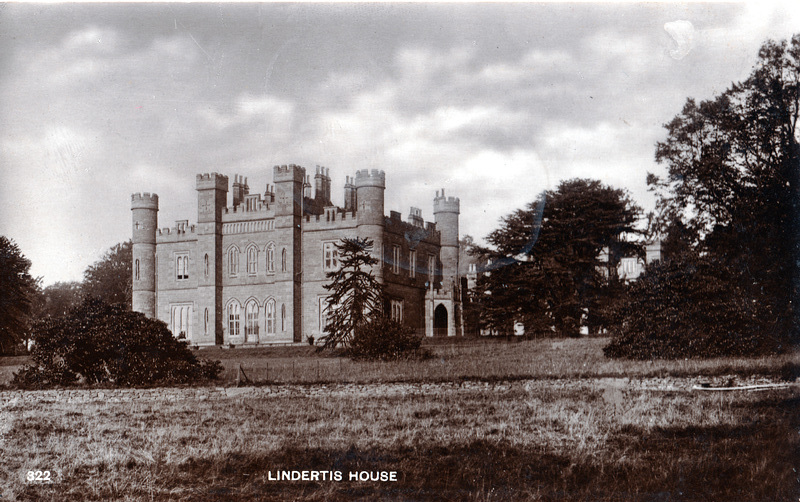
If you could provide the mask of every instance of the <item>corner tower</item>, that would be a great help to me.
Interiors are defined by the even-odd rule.
[[[158,198],[157,194],[143,193],[134,193],[132,197],[131,205],[132,217],[132,310],[143,313],[150,318],[156,318],[156,287],[155,280],[156,266],[155,262]]]
[[[379,261],[378,265],[372,269],[378,282],[383,282],[383,266],[384,262],[383,245],[385,226],[384,206],[385,172],[381,170],[358,170],[356,174],[354,183],[356,192],[357,211],[356,216],[358,233],[359,237],[368,239],[373,241],[373,254]]]
[[[280,265],[275,282],[275,293],[278,303],[278,330],[291,336],[293,342],[302,342],[301,292],[302,236],[301,222],[303,207],[303,189],[307,174],[303,167],[292,164],[290,165],[274,166],[273,173],[276,195],[275,224],[275,240],[280,252]]]
[[[197,260],[199,270],[194,274],[198,277],[197,298],[197,321],[195,331],[198,344],[205,345],[222,344],[223,323],[222,270],[222,213],[227,201],[228,185],[228,177],[217,173],[198,174],[196,178],[196,189],[198,193]]]

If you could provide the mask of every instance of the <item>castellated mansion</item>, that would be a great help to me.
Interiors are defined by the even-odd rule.
[[[385,289],[385,313],[429,337],[462,335],[459,267],[459,199],[437,192],[433,202],[434,222],[425,222],[420,209],[412,207],[405,222],[397,211],[384,215],[385,172],[362,170],[345,182],[343,208],[332,205],[329,170],[317,166],[312,194],[311,178],[303,167],[295,165],[273,167],[273,186],[267,185],[265,193],[250,194],[247,179],[234,175],[231,202],[228,206],[229,177],[216,173],[196,175],[197,224],[182,219],[171,228],[157,228],[158,195],[146,193],[132,194],[133,278],[133,309],[165,322],[177,337],[184,338],[192,345],[250,345],[297,342],[324,335],[328,292],[322,287],[329,282],[325,273],[339,268],[335,244],[343,238],[361,237],[374,241],[373,252],[380,260],[372,272]]]

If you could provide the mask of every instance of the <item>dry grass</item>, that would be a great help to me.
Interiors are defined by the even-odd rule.
[[[236,380],[239,364],[248,379],[255,382],[292,383],[357,382],[390,382],[449,381],[466,379],[495,380],[500,379],[638,377],[671,376],[710,376],[730,374],[747,375],[757,374],[778,376],[788,368],[800,368],[800,352],[767,358],[737,358],[695,359],[672,361],[632,361],[607,359],[601,351],[609,340],[601,338],[503,341],[491,340],[429,345],[434,357],[428,360],[384,363],[358,362],[317,352],[313,347],[292,347],[257,349],[206,349],[198,352],[199,356],[222,360],[225,370],[221,379],[229,384]]]
[[[798,353],[773,358],[641,362],[605,360],[601,351],[603,339],[433,345],[433,360],[374,364],[318,355],[311,347],[198,351],[199,355],[223,360],[230,382],[240,362],[252,378],[283,382],[340,382],[321,391],[319,386],[290,386],[290,395],[230,398],[204,401],[18,405],[0,407],[0,498],[26,500],[572,500],[682,500],[795,501],[800,499],[800,484],[796,470],[800,464],[800,392],[797,387],[766,392],[722,394],[643,390],[612,379],[621,375],[635,380],[666,376],[685,382],[699,375],[753,375],[792,376],[800,365]],[[270,481],[268,473],[280,470],[393,470],[400,474],[398,483]],[[24,484],[25,472],[37,469],[59,470],[63,482],[49,486]]]
[[[520,499],[571,500],[796,500],[799,486],[793,472],[800,449],[800,403],[797,390],[722,395],[624,390],[620,401],[592,380],[512,382],[482,387],[426,386],[426,392],[397,393],[392,386],[353,387],[352,392],[261,398],[234,398],[199,402],[23,406],[4,409],[2,485],[7,487],[3,498],[81,500],[211,500],[405,498],[415,500],[495,500]],[[396,483],[269,482],[267,472],[281,469],[311,470],[397,470],[402,480]],[[64,481],[58,486],[29,486],[20,481],[29,469],[60,469]]]

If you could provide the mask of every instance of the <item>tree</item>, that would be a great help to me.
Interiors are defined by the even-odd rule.
[[[642,254],[641,245],[627,239],[641,232],[636,227],[641,211],[625,191],[609,187],[596,180],[572,179],[561,183],[556,190],[543,193],[536,201],[504,218],[500,227],[489,235],[486,240],[494,247],[478,249],[484,263],[490,263],[479,279],[473,299],[480,304],[483,327],[507,333],[512,331],[514,322],[523,322],[528,333],[560,334],[577,336],[584,320],[599,328],[601,317],[595,310],[606,308],[597,301],[601,288],[609,281],[616,281],[616,270],[621,257]],[[605,248],[608,257],[606,263],[600,260]]]
[[[132,309],[132,244],[130,240],[115,245],[106,252],[102,259],[89,266],[84,273],[84,296],[88,298],[98,298],[109,304],[122,304],[128,309]]]
[[[58,282],[44,288],[37,297],[36,305],[34,306],[35,316],[38,319],[49,317],[58,317],[63,316],[82,303],[83,291],[81,283],[72,281],[70,282]]]
[[[5,354],[13,352],[16,346],[20,343],[28,329],[32,311],[33,301],[38,289],[37,281],[29,274],[31,262],[23,255],[18,246],[14,241],[4,236],[0,236],[0,354]]]
[[[650,174],[647,181],[658,196],[659,217],[653,223],[670,238],[682,232],[685,238],[683,245],[695,256],[704,256],[726,271],[725,280],[733,282],[726,290],[741,295],[740,299],[767,303],[769,318],[764,320],[765,326],[773,326],[797,340],[797,322],[800,317],[800,222],[800,149],[797,137],[797,122],[800,115],[800,35],[795,35],[789,43],[768,41],[761,47],[754,70],[744,82],[736,83],[714,99],[698,103],[693,99],[688,99],[682,111],[666,126],[668,139],[657,144],[656,160],[667,167],[668,174],[663,179]],[[688,267],[693,260],[683,260]]]
[[[73,384],[81,380],[87,383],[109,383],[121,386],[190,383],[215,378],[221,370],[220,363],[197,359],[184,342],[177,340],[162,321],[147,318],[144,314],[127,310],[121,305],[109,305],[92,297],[63,317],[43,319],[34,326],[33,337],[32,364],[23,368],[15,376],[14,382],[22,387],[31,388]]]
[[[364,326],[371,320],[380,316],[382,312],[382,288],[373,275],[370,268],[380,262],[371,255],[373,241],[357,238],[346,239],[335,245],[338,254],[339,268],[326,274],[327,279],[332,282],[323,286],[330,293],[326,304],[327,322],[324,329],[326,334],[323,338],[323,347],[330,348],[340,346],[347,347],[358,329]]]

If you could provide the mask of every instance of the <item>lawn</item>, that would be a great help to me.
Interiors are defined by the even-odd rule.
[[[506,343],[494,342],[432,346],[437,357],[423,362],[368,365],[320,355],[305,347],[198,351],[223,360],[229,374],[240,363],[256,376],[270,364],[269,380],[291,381],[295,384],[268,384],[279,392],[263,397],[244,396],[202,400],[30,404],[10,403],[0,410],[0,483],[2,499],[41,500],[564,500],[574,501],[657,500],[793,501],[800,499],[797,469],[800,463],[800,390],[797,386],[760,392],[691,392],[691,384],[704,379],[790,378],[797,367],[798,354],[773,358],[664,362],[608,361],[601,354],[603,341],[584,339]],[[341,472],[342,481],[275,481],[281,470]],[[59,472],[59,484],[25,484],[26,472],[37,469]],[[349,472],[396,472],[397,481],[350,481]],[[669,391],[638,384],[665,380],[671,380]],[[325,386],[304,384],[313,380],[329,381]]]

